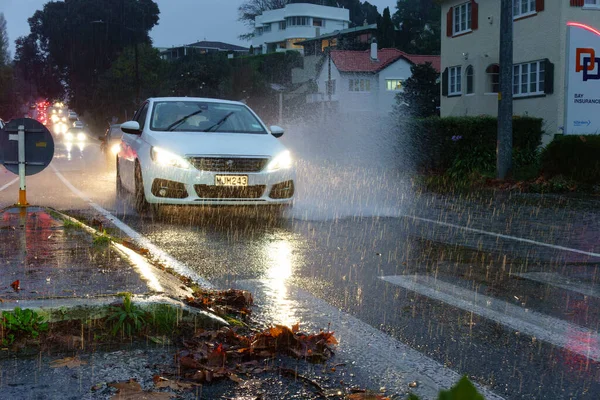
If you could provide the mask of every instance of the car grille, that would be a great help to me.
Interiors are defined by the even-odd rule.
[[[194,167],[201,171],[218,172],[259,172],[264,169],[268,162],[268,158],[232,158],[210,157],[194,157],[189,160]]]
[[[266,186],[264,185],[260,185],[241,187],[229,187],[206,185],[195,185],[195,189],[198,197],[205,199],[257,199],[263,196]]]

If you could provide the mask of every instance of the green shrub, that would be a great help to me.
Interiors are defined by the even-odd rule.
[[[33,337],[34,339],[38,337],[41,332],[48,330],[48,324],[45,320],[45,318],[39,315],[35,311],[28,309],[23,309],[16,307],[12,312],[4,311],[2,313],[2,318],[0,321],[2,328],[1,344],[5,346],[10,345],[15,341],[17,335],[24,335]]]
[[[138,333],[147,326],[147,313],[133,303],[131,297],[131,293],[122,293],[120,294],[123,298],[123,304],[112,308],[107,318],[107,322],[112,322],[113,324],[111,332],[113,336],[120,332],[124,335],[130,337]]]
[[[560,136],[556,138],[543,150],[541,160],[541,170],[545,177],[553,177],[561,175],[569,179],[579,182],[592,184],[596,184],[600,183],[600,135],[575,136],[571,135],[567,136]]]
[[[465,177],[472,173],[477,172],[485,176],[493,176],[495,172],[497,133],[497,118],[485,116],[477,117],[435,117],[418,120],[401,121],[401,129],[409,135],[410,139],[409,145],[413,153],[417,167],[422,170],[448,173],[453,177]],[[523,168],[530,169],[537,164],[538,149],[541,144],[543,135],[542,124],[542,119],[526,117],[513,117],[513,146],[515,162],[515,170]]]

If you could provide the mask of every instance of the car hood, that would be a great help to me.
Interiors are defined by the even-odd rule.
[[[254,156],[267,156],[272,157],[286,149],[277,139],[269,134],[242,134],[238,133],[204,132],[144,132],[145,139],[149,145],[162,148],[175,154],[183,156],[202,155]]]

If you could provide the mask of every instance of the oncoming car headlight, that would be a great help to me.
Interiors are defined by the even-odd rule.
[[[65,134],[65,139],[69,141],[71,141],[75,138],[74,137],[73,133],[69,132],[68,132],[66,133]]]
[[[115,155],[119,153],[121,149],[121,147],[119,143],[115,143],[111,148],[111,152]]]
[[[164,166],[170,166],[183,169],[190,169],[191,167],[190,163],[182,157],[174,154],[158,147],[152,147],[151,153],[151,157],[154,162],[159,165]]]
[[[274,158],[269,163],[267,167],[267,171],[275,171],[281,169],[286,169],[292,167],[292,158],[290,152],[286,150],[279,154]]]
[[[78,141],[84,141],[86,140],[86,136],[85,134],[80,132],[80,133],[77,134],[77,137]]]

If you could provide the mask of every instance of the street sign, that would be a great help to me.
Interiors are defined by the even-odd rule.
[[[19,127],[24,126],[25,174],[27,176],[36,174],[44,170],[51,163],[54,153],[54,141],[50,132],[44,125],[37,121],[32,119],[23,118],[10,121],[0,133],[0,161],[8,171],[19,174]]]

